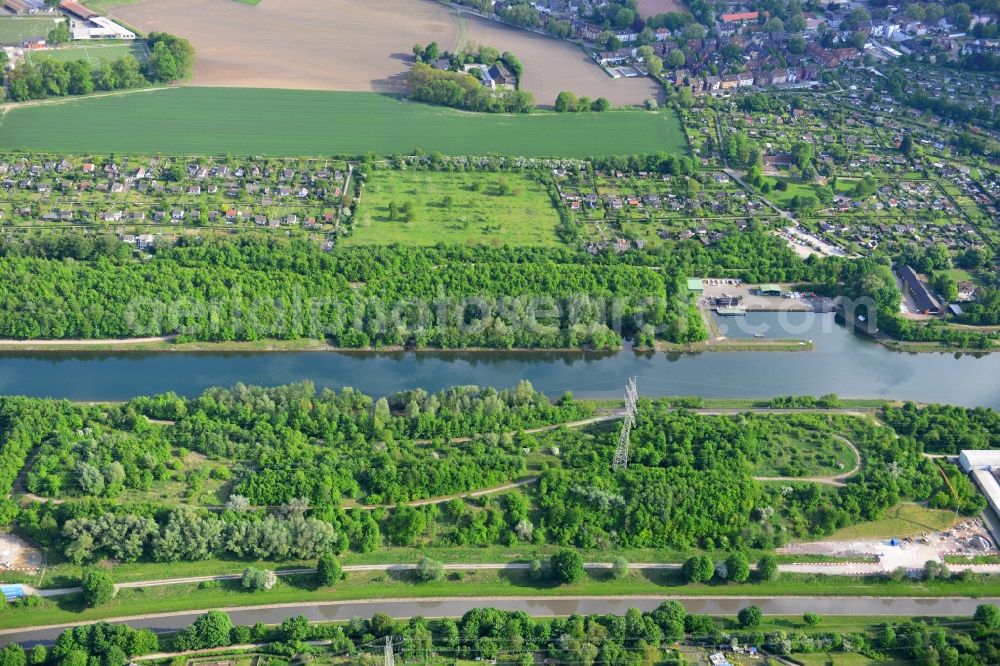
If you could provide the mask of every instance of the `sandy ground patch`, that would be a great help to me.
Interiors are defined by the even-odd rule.
[[[647,98],[660,96],[652,79],[613,80],[574,45],[467,15],[459,16],[436,2],[417,0],[267,0],[256,6],[225,0],[148,0],[115,8],[112,14],[143,31],[161,30],[190,39],[197,53],[192,84],[204,86],[250,87],[386,92],[400,92],[412,60],[412,45],[437,41],[444,51],[472,41],[515,52],[525,65],[524,89],[531,91],[540,103],[551,104],[562,89],[593,97],[605,96],[615,105],[640,104]]]
[[[900,539],[895,545],[888,539],[861,539],[846,541],[825,541],[809,543],[793,544],[778,549],[779,553],[792,555],[811,554],[850,558],[877,557],[881,571],[889,572],[901,567],[910,569],[921,568],[929,560],[941,561],[944,555],[964,554],[972,556],[985,553],[996,553],[995,547],[981,519],[974,518],[966,520],[943,532],[930,532],[918,537]],[[983,550],[974,541],[990,544],[991,548]],[[823,570],[823,565],[818,565],[819,572]]]
[[[638,0],[638,6],[639,12],[642,17],[647,17],[663,13],[672,12],[687,12],[689,8],[680,0]]]
[[[0,533],[0,571],[36,570],[42,566],[42,552],[29,544],[18,536],[7,533]]]

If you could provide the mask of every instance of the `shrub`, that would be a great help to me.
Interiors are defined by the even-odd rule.
[[[322,586],[332,586],[342,578],[342,571],[340,563],[333,553],[327,553],[320,556],[317,562],[317,582]]]
[[[540,559],[536,558],[529,563],[528,574],[530,579],[537,582],[545,579],[545,573],[543,565]]]
[[[252,567],[247,567],[243,573],[241,581],[243,588],[253,591],[269,590],[273,588],[277,582],[277,576],[273,571]]]
[[[438,581],[444,578],[444,565],[440,562],[423,556],[418,562],[416,570],[416,579],[423,582]]]
[[[817,614],[812,612],[807,612],[803,614],[803,620],[806,625],[810,627],[814,627],[818,625],[821,621],[821,617]]]
[[[250,626],[240,625],[238,626],[234,626],[230,632],[230,644],[237,645],[250,643],[252,639],[252,635]]]
[[[760,625],[763,615],[759,606],[755,605],[751,605],[740,610],[738,614],[738,620],[741,627],[746,628],[754,628]]]
[[[687,559],[682,567],[682,574],[685,580],[690,583],[705,582],[710,581],[715,572],[715,567],[710,557],[706,555],[700,556],[693,556]]]
[[[612,579],[617,580],[624,578],[628,572],[628,563],[625,558],[618,556],[612,559]]]
[[[727,581],[741,583],[748,580],[750,572],[749,563],[747,557],[741,553],[733,553],[726,558]]]
[[[776,558],[772,555],[763,555],[759,560],[757,566],[757,575],[760,580],[767,581],[774,580],[778,574],[778,566]]]
[[[92,569],[87,569],[83,574],[81,578],[81,585],[83,592],[84,601],[88,607],[96,607],[109,602],[115,595],[116,590],[113,582],[110,576],[104,572]]]
[[[1000,629],[1000,608],[993,604],[982,604],[977,606],[974,616],[976,623],[986,629]]]
[[[552,574],[555,580],[561,583],[575,583],[582,579],[584,573],[583,558],[577,551],[569,549],[563,549],[552,556],[550,563]]]

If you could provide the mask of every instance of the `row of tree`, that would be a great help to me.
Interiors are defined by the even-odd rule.
[[[483,608],[470,610],[458,619],[429,619],[418,617],[399,622],[380,612],[367,619],[355,617],[345,625],[311,623],[305,616],[288,617],[276,627],[236,625],[225,611],[208,611],[171,639],[176,650],[202,650],[267,641],[269,653],[290,657],[315,651],[306,641],[325,641],[327,654],[360,661],[378,656],[387,636],[392,636],[403,659],[421,663],[440,658],[493,661],[531,666],[539,659],[575,666],[591,666],[596,663],[635,666],[650,663],[683,663],[674,644],[716,645],[727,641],[762,647],[772,654],[811,653],[859,653],[870,660],[904,659],[931,664],[964,664],[971,666],[995,664],[1000,656],[1000,609],[991,604],[978,605],[970,623],[952,623],[945,627],[920,621],[888,622],[850,633],[823,631],[823,618],[811,611],[802,615],[803,627],[792,631],[762,632],[763,613],[758,605],[745,606],[737,615],[739,629],[725,631],[717,618],[689,613],[678,601],[666,601],[648,613],[632,607],[622,615],[579,615],[541,619],[523,612]],[[64,630],[52,647],[36,646],[28,652],[17,643],[0,650],[0,662],[7,666],[85,666],[91,662],[109,666],[124,666],[129,659],[158,651],[159,640],[153,632],[100,622]]]
[[[84,95],[99,91],[107,91],[140,87],[153,83],[169,83],[189,76],[194,56],[193,49],[186,40],[164,33],[151,33],[147,41],[151,54],[149,60],[144,66],[134,57],[130,55],[96,65],[82,59],[64,62],[49,58],[43,58],[36,61],[26,61],[10,74],[7,94],[11,100],[17,101],[74,95]]]

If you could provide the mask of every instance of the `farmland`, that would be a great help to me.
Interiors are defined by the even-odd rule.
[[[679,153],[687,150],[678,118],[670,112],[633,111],[583,114],[537,114],[513,116],[469,113],[418,104],[376,94],[308,91],[187,87],[114,96],[105,96],[9,109],[0,122],[0,148],[56,152],[102,152],[184,154],[242,154],[286,156],[377,153],[408,153],[418,148],[450,154],[492,153],[528,156],[579,157],[664,151]],[[82,124],[89,128],[86,133],[76,130]]]
[[[368,179],[358,217],[347,243],[363,245],[396,243],[418,245],[433,245],[439,242],[504,244],[537,246],[556,244],[555,227],[559,219],[543,183],[530,175],[519,174],[426,172],[376,170]],[[406,204],[413,206],[412,221],[403,221],[390,213],[390,206]]]
[[[613,80],[578,48],[570,44],[458,12],[428,0],[408,0],[404,6],[391,0],[330,0],[320,3],[309,0],[285,0],[252,6],[243,3],[206,0],[148,0],[115,8],[112,14],[143,31],[163,30],[189,39],[199,55],[192,77],[193,85],[352,91],[402,92],[405,75],[412,61],[412,44],[436,41],[442,49],[451,51],[473,42],[513,52],[524,62],[526,74],[521,83],[541,104],[552,104],[559,91],[567,89],[592,98],[605,96],[615,105],[637,105],[661,92],[651,79]]]
[[[24,41],[32,39],[44,39],[56,24],[56,19],[48,17],[24,17],[0,16],[0,45],[21,45]]]

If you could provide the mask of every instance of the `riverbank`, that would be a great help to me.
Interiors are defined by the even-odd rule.
[[[326,352],[366,354],[411,352],[453,354],[557,353],[599,355],[612,354],[627,350],[622,349],[602,350],[583,348],[556,348],[518,347],[506,348],[468,347],[454,348],[389,346],[373,347],[339,347],[318,339],[306,338],[288,340],[226,341],[178,341],[177,335],[128,339],[73,340],[0,340],[0,352],[9,351],[41,352],[76,351],[154,352],[256,353],[273,352]],[[633,349],[637,354],[658,351],[676,353],[698,353],[706,351],[809,351],[814,348],[812,340],[728,339],[683,344],[657,341],[654,349]]]

